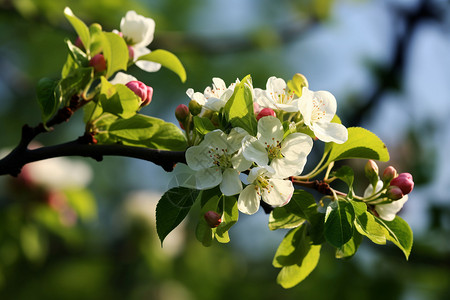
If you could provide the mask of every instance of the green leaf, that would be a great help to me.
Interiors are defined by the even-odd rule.
[[[61,78],[63,79],[67,77],[69,75],[77,68],[79,67],[74,60],[71,54],[70,55],[69,53],[66,61],[62,69],[61,74]]]
[[[226,121],[230,123],[234,127],[241,127],[249,133],[254,136],[256,136],[257,130],[257,121],[254,113],[253,104],[253,99],[252,92],[251,88],[252,84],[250,75],[247,75],[240,83],[235,86],[234,92],[230,99],[227,102],[224,108],[224,114]]]
[[[92,100],[87,103],[83,108],[84,113],[83,118],[83,122],[86,124],[91,121],[95,120],[102,115],[103,111],[100,101]]]
[[[158,63],[172,71],[179,76],[180,80],[184,83],[186,80],[186,73],[185,69],[183,65],[177,57],[172,53],[168,51],[160,49],[157,49],[145,55],[139,57],[138,60],[143,60]]]
[[[351,205],[352,204],[356,215],[355,222],[354,222],[356,230],[361,234],[369,238],[374,243],[382,245],[386,244],[386,237],[388,233],[385,228],[376,222],[375,218],[372,214],[367,211],[367,205],[363,202],[350,201]]]
[[[64,193],[67,198],[69,204],[75,211],[80,219],[86,221],[91,221],[95,219],[97,215],[97,208],[95,199],[92,193],[87,189],[76,189],[72,188],[64,191]]]
[[[332,174],[333,177],[336,177],[345,182],[349,187],[351,189],[353,185],[354,177],[354,172],[352,168],[348,166],[342,166],[341,168],[334,172]]]
[[[181,187],[177,187],[171,189],[165,193],[159,201],[156,208],[156,224],[157,232],[162,244],[166,236],[183,221],[198,196],[199,192],[198,190],[189,189]]]
[[[200,134],[205,135],[209,132],[210,132],[216,129],[215,127],[209,118],[203,117],[194,116],[194,118],[193,119],[195,128]]]
[[[307,234],[306,226],[300,226],[288,232],[288,233],[280,244],[276,252],[273,262],[274,267],[278,268],[282,268],[277,278],[277,282],[284,288],[290,288],[298,284],[308,276],[317,265],[320,255],[320,251],[321,245],[312,245],[310,238]]]
[[[207,247],[211,245],[214,237],[214,232],[212,228],[208,225],[204,217],[205,213],[209,211],[217,211],[218,205],[221,198],[221,193],[218,187],[210,189],[201,191],[199,195],[200,202],[201,204],[201,208],[199,217],[199,221],[197,224],[195,233],[197,238],[203,245]]]
[[[89,30],[85,23],[75,16],[69,7],[64,8],[64,13],[66,18],[71,24],[80,38],[83,44],[86,48],[87,49],[89,49],[90,45],[90,35]]]
[[[229,239],[228,234],[228,230],[238,221],[239,213],[237,205],[237,201],[236,197],[232,196],[223,196],[223,208],[222,221],[219,225],[215,230],[216,237],[219,242],[224,242],[218,239],[224,236],[228,237],[228,243]]]
[[[102,46],[103,54],[105,58],[107,66],[107,69],[105,77],[109,78],[116,72],[120,70],[126,70],[129,58],[129,52],[128,48],[124,39],[117,34],[110,32],[103,32]]]
[[[59,82],[58,90],[60,99],[60,102],[64,103],[64,105],[68,105],[72,96],[80,93],[88,88],[92,82],[93,78],[93,68],[89,67],[87,68],[78,68],[74,70],[66,77]]]
[[[80,49],[74,45],[72,43],[69,39],[66,39],[65,41],[69,49],[69,56],[70,54],[76,64],[80,67],[87,67],[89,63],[89,61],[86,54]]]
[[[271,213],[269,219],[269,229],[272,230],[283,228],[293,228],[297,227],[307,220],[309,220],[313,215],[318,214],[317,209],[317,205],[315,201],[313,196],[309,193],[305,191],[301,190],[295,190],[293,196],[288,204],[284,206],[280,207],[276,207]]]
[[[407,222],[398,216],[397,215],[393,221],[386,221],[379,218],[375,217],[375,220],[385,228],[386,228],[388,232],[387,239],[392,242],[398,247],[402,250],[407,260],[408,260],[412,248],[413,242],[413,234],[411,229]]]
[[[90,51],[90,55],[93,56],[100,53],[102,51],[103,37],[101,25],[94,23],[89,26],[89,30],[91,39]]]
[[[337,248],[339,248],[349,241],[353,235],[353,224],[355,217],[355,213],[352,205],[347,201],[341,200],[334,201],[328,206],[325,218],[325,222],[324,233],[326,239],[329,243]]]
[[[303,87],[308,87],[308,82],[305,76],[299,73],[296,73],[293,77],[291,81],[290,79],[287,83],[288,88],[295,93],[297,97],[300,97],[302,95],[302,91]]]
[[[333,161],[351,158],[355,158],[372,159],[382,161],[389,161],[389,154],[386,146],[375,134],[363,128],[357,127],[350,127],[348,130],[348,139],[344,144],[326,143],[325,152],[329,151],[329,155],[325,164],[326,165]]]
[[[38,82],[37,89],[37,98],[41,111],[42,119],[44,124],[54,115],[58,108],[60,104],[59,100],[55,94],[55,89],[59,82],[48,78],[43,78]]]
[[[128,119],[116,119],[102,128],[103,131],[107,131],[107,141],[113,143],[120,142],[125,145],[138,146],[162,150],[181,151],[185,150],[187,146],[186,139],[183,133],[176,125],[164,121],[160,119],[139,114],[138,114]]]
[[[352,257],[356,252],[362,240],[362,235],[360,234],[356,231],[354,231],[353,236],[349,241],[342,246],[336,250],[336,255],[335,253],[336,258],[341,259],[348,259]]]
[[[119,116],[124,119],[132,118],[140,108],[140,98],[130,89],[124,85],[120,84],[113,85],[109,82],[102,75],[101,80],[101,89],[99,98],[102,107],[104,111]]]

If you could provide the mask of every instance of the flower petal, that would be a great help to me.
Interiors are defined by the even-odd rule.
[[[393,221],[396,215],[401,209],[408,199],[408,195],[405,195],[404,197],[399,200],[393,201],[392,203],[386,204],[376,205],[375,208],[376,211],[380,217],[381,218],[387,221]]]
[[[149,61],[141,60],[136,60],[140,57],[151,52],[148,48],[143,47],[137,48],[138,47],[133,47],[134,53],[135,59],[136,57],[135,63],[139,68],[147,72],[155,72],[160,70],[161,66],[161,64]]]
[[[314,96],[315,100],[322,104],[323,110],[325,112],[325,116],[322,119],[323,121],[330,122],[336,113],[337,107],[337,103],[335,98],[334,95],[327,91],[316,91],[318,92],[314,92]]]
[[[244,188],[240,195],[239,195],[237,204],[238,206],[238,210],[243,213],[251,215],[257,212],[259,208],[260,204],[260,197],[257,192],[257,188],[255,185],[251,184]]]
[[[242,148],[242,141],[244,137],[249,136],[248,132],[243,129],[239,127],[232,128],[228,136],[227,141],[229,148],[230,153],[234,153]]]
[[[299,99],[299,104],[298,102],[299,109],[303,117],[305,125],[310,126],[311,126],[313,107],[313,102],[314,92],[310,91],[307,87],[303,87],[302,91],[302,95]]]
[[[224,154],[226,149],[228,151],[227,135],[219,129],[216,129],[206,134],[203,141],[202,141],[200,145],[208,145],[209,147],[214,149],[219,152],[218,154]]]
[[[221,168],[215,166],[213,167],[202,170],[196,172],[196,179],[197,189],[202,190],[211,188],[216,186],[220,184],[221,183],[223,178],[222,175]]]
[[[248,136],[243,139],[242,143],[243,149],[243,154],[246,159],[250,161],[254,162],[260,166],[266,166],[269,162],[268,155],[266,150],[264,147],[255,137],[251,136]]]
[[[134,46],[139,47],[146,47],[152,42],[154,34],[155,28],[155,22],[152,18],[147,18],[138,14],[134,11],[128,11],[125,16],[125,17],[121,19],[120,27],[123,34]]]
[[[287,180],[277,179],[273,178],[269,180],[269,184],[268,188],[262,191],[262,199],[267,203],[274,206],[281,206],[287,204],[290,200],[294,191],[294,188],[291,181]]]
[[[257,137],[259,141],[263,146],[270,145],[277,145],[277,143],[281,143],[283,139],[284,132],[283,127],[280,120],[275,117],[271,116],[267,116],[262,118],[258,121],[258,132]]]
[[[169,189],[175,187],[180,187],[178,186],[194,189],[198,188],[197,187],[195,173],[196,175],[196,171],[192,170],[190,167],[185,164],[181,163],[177,163],[175,167],[172,172],[173,177],[170,180],[168,185]]]
[[[334,142],[338,144],[341,144],[347,141],[348,137],[348,131],[346,127],[341,124],[336,123],[322,122],[317,122],[313,124],[312,129],[317,138],[325,142]]]
[[[190,168],[196,171],[205,169],[209,168],[213,166],[214,161],[209,152],[210,151],[210,147],[206,147],[205,145],[199,144],[201,145],[189,147],[186,151],[186,155],[185,153],[187,163]]]
[[[285,159],[295,162],[299,164],[303,162],[303,166],[299,166],[300,173],[302,171],[307,156],[311,151],[313,146],[313,142],[312,138],[305,134],[299,133],[291,133],[284,139],[281,145],[281,151]]]
[[[252,162],[244,158],[243,151],[244,150],[240,149],[237,154],[234,155],[231,159],[232,164],[235,169],[240,172],[244,171],[250,168],[252,164]]]
[[[226,169],[225,169],[222,175],[222,181],[220,185],[220,189],[223,194],[227,196],[231,196],[240,193],[242,190],[242,184],[239,177],[239,173],[234,169],[230,168]]]

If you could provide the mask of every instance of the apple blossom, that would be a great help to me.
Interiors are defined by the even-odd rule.
[[[414,182],[411,174],[409,173],[402,173],[398,175],[398,176],[391,180],[390,185],[392,186],[396,186],[401,190],[404,195],[408,194],[412,191],[414,186]]]
[[[337,106],[335,97],[329,91],[319,91],[315,92],[310,90],[306,87],[303,87],[301,96],[299,102],[299,108],[305,124],[311,129],[319,140],[326,142],[333,142],[341,144],[348,140],[348,132],[345,126],[341,124],[331,122],[336,112]]]
[[[153,19],[142,16],[133,11],[128,11],[125,16],[121,19],[120,28],[122,34],[128,45],[132,47],[133,59],[138,67],[147,72],[157,72],[162,66],[158,63],[147,61],[138,61],[139,57],[152,52],[146,47],[153,41],[155,28],[155,23]]]
[[[214,77],[212,87],[206,87],[203,93],[198,92],[194,92],[193,88],[189,88],[186,92],[190,99],[195,101],[202,106],[213,111],[218,111],[225,106],[226,102],[230,99],[233,94],[235,86],[239,82],[233,83],[227,87],[224,81],[220,78]]]
[[[243,139],[243,154],[246,159],[254,162],[259,166],[271,166],[275,171],[275,177],[284,178],[301,174],[306,163],[307,156],[312,149],[313,141],[308,135],[301,133],[291,133],[283,139],[284,133],[283,127],[280,121],[276,118],[272,116],[268,116],[258,120],[258,132],[256,137],[248,136]]]
[[[243,213],[251,215],[257,212],[259,208],[261,199],[270,205],[275,206],[281,206],[287,204],[290,200],[294,191],[293,185],[291,181],[273,177],[275,170],[270,167],[255,167],[250,170],[247,180],[250,184],[242,190],[238,198],[238,209]]]
[[[407,194],[401,198],[390,203],[384,204],[379,204],[375,205],[375,209],[381,219],[388,221],[394,220],[396,215],[402,208],[408,199]],[[364,197],[369,197],[375,193],[380,191],[383,187],[383,181],[379,180],[374,190],[372,185],[369,185],[366,189],[364,193]]]
[[[220,189],[223,194],[229,196],[239,193],[242,189],[242,184],[239,178],[239,172],[246,170],[251,166],[251,162],[246,160],[242,154],[241,147],[242,139],[249,134],[241,128],[236,127],[232,129],[228,136],[220,130],[215,130],[206,134],[203,141],[199,145],[190,147],[186,151],[186,161],[189,167],[195,171],[196,186],[198,190],[202,190],[214,187],[220,184]]]
[[[278,110],[282,110],[288,112],[295,112],[299,111],[298,103],[299,99],[294,92],[288,90],[286,82],[283,79],[272,76],[268,80],[266,84],[266,90],[256,89],[255,87],[255,97],[256,101],[260,106]]]

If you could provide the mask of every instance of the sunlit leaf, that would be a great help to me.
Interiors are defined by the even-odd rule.
[[[179,76],[180,80],[184,83],[186,80],[186,72],[184,67],[180,60],[172,53],[166,50],[158,49],[139,57],[138,60],[143,60],[158,63],[172,71]]]
[[[332,245],[338,248],[342,247],[346,243],[350,240],[353,235],[353,223],[355,216],[354,210],[352,205],[347,201],[342,200],[333,201],[328,207],[325,219],[325,223],[324,232],[326,240]]]
[[[71,24],[80,38],[83,44],[86,48],[87,49],[89,49],[90,45],[90,36],[89,29],[86,25],[86,24],[73,14],[72,10],[68,7],[67,6],[64,10],[65,17],[67,18],[67,19]]]

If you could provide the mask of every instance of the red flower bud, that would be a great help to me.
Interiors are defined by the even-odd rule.
[[[104,54],[98,54],[91,58],[89,65],[93,67],[96,73],[98,73],[102,72],[106,70],[106,61],[103,55]]]
[[[141,106],[143,106],[148,105],[151,101],[153,93],[153,89],[140,81],[131,81],[126,84],[126,86],[134,92],[137,96],[141,98]]]
[[[404,195],[408,194],[413,190],[414,184],[413,178],[411,174],[409,173],[401,173],[391,181],[390,185],[399,187]]]
[[[262,117],[271,116],[276,117],[276,113],[270,108],[263,108],[258,114],[256,117],[257,120],[261,119]]]
[[[383,182],[389,182],[397,176],[397,172],[395,168],[391,166],[388,166],[384,171],[382,177]]]
[[[208,225],[212,228],[216,228],[222,222],[221,219],[221,215],[214,211],[209,211],[204,214],[204,217]]]
[[[260,106],[257,102],[253,102],[254,114],[257,115],[258,115],[262,108]]]
[[[399,187],[395,186],[389,186],[386,193],[387,197],[392,200],[398,200],[402,198],[403,198],[404,195],[402,191]]]
[[[180,122],[184,122],[189,115],[189,108],[184,104],[179,104],[175,110],[175,115],[176,119]]]

